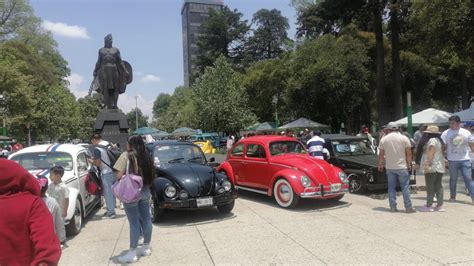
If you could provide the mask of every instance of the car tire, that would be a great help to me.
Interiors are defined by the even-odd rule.
[[[300,197],[296,194],[292,188],[290,183],[285,179],[281,178],[283,179],[278,179],[275,183],[273,190],[273,194],[276,201],[279,206],[283,208],[292,208],[296,207],[299,201]]]
[[[156,201],[157,200],[151,200],[150,203],[150,208],[152,223],[158,223],[162,221],[164,215],[165,209],[159,207]]]
[[[219,212],[224,213],[230,213],[233,209],[235,204],[235,200],[233,200],[230,202],[222,205],[218,205],[217,208]]]
[[[68,236],[72,236],[77,235],[81,231],[82,225],[83,213],[82,215],[81,201],[78,199],[76,199],[76,202],[74,214],[68,225],[66,227],[66,233]]]
[[[335,197],[331,198],[329,198],[326,200],[333,201],[339,201],[343,198],[345,194],[342,194]]]
[[[351,193],[360,194],[367,192],[367,183],[365,179],[365,177],[361,177],[360,175],[356,174],[350,174],[349,177],[349,188]]]

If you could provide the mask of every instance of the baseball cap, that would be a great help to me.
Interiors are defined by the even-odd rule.
[[[390,129],[399,129],[399,125],[398,124],[394,122],[391,122],[387,124],[387,128]]]
[[[460,123],[461,121],[460,117],[456,115],[452,115],[454,116],[449,117],[448,121],[454,121]]]

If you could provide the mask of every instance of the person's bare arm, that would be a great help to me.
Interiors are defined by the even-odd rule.
[[[62,216],[64,219],[67,215],[67,211],[69,206],[69,198],[65,198],[64,200],[64,204],[65,208],[62,211]]]
[[[411,147],[409,147],[405,149],[406,157],[407,169],[410,170],[411,170],[412,166],[412,152]]]
[[[383,149],[379,149],[378,162],[378,169],[381,173],[383,170],[384,166],[385,154]]]

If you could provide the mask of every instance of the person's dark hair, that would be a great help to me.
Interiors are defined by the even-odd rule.
[[[45,176],[41,175],[37,176],[38,181],[39,180],[44,180],[40,183],[44,183],[44,184],[41,188],[41,195],[43,198],[46,194],[46,192],[48,188],[48,180]]]
[[[321,134],[321,131],[315,131],[314,130],[313,135],[320,136],[321,136],[322,132]]]
[[[421,162],[425,146],[431,138],[438,138],[440,141],[442,145],[443,143],[443,141],[440,134],[432,133],[423,133],[423,134],[416,149],[415,163],[419,165]]]
[[[50,173],[53,174],[58,175],[62,177],[64,174],[65,169],[61,166],[55,166],[50,169]]]
[[[458,115],[454,115],[450,117],[449,117],[448,121],[451,121],[449,122],[454,121],[460,123],[461,121],[460,117]]]
[[[128,156],[130,163],[130,171],[134,173],[138,174],[143,177],[143,181],[144,185],[148,185],[152,184],[152,182],[155,176],[154,165],[150,155],[145,146],[143,139],[138,135],[133,135],[128,138],[128,143],[130,146],[131,150],[128,151]],[[135,157],[138,165],[135,165]]]
[[[101,140],[102,138],[100,134],[96,133],[97,134],[93,134],[91,137],[91,140]]]

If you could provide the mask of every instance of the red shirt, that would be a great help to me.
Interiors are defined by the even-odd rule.
[[[0,265],[36,265],[40,264],[57,265],[61,255],[61,250],[59,241],[55,233],[53,221],[51,214],[40,197],[40,188],[36,179],[23,168],[15,162],[4,159],[0,159]]]
[[[13,145],[12,150],[13,153],[18,151],[22,149],[23,149],[23,145],[20,143],[15,143],[17,144]]]

